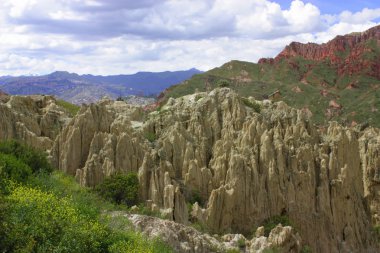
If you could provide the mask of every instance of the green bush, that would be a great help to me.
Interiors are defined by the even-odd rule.
[[[150,132],[146,132],[144,135],[146,139],[150,142],[154,142],[157,138],[155,134],[156,133]]]
[[[88,252],[103,252],[108,246],[104,240],[108,232],[105,226],[94,220],[90,220],[85,216],[79,213],[69,198],[59,198],[51,193],[47,193],[37,189],[23,186],[18,186],[14,188],[9,196],[5,197],[7,203],[5,214],[2,221],[3,231],[2,236],[3,241],[1,252],[82,252],[84,248]]]
[[[230,86],[230,82],[228,80],[222,79],[223,80],[219,80],[217,83],[218,87],[229,87]]]
[[[308,245],[304,245],[301,250],[301,253],[312,253],[311,247]]]
[[[265,236],[269,236],[269,234],[273,228],[274,228],[279,224],[281,223],[284,226],[292,226],[292,224],[289,219],[288,216],[284,215],[280,215],[282,216],[274,216],[264,221],[264,232]]]
[[[252,108],[255,112],[260,113],[261,111],[261,106],[260,104],[256,102],[252,102],[247,98],[242,98],[242,101],[244,105],[250,108]]]
[[[96,191],[104,198],[110,201],[112,201],[118,204],[125,204],[128,206],[138,205],[138,199],[139,183],[138,178],[136,173],[130,173],[125,175],[123,174],[115,174],[105,179],[103,183],[99,184],[96,188]]]
[[[32,169],[27,165],[21,161],[16,158],[15,156],[6,154],[0,153],[0,174],[1,180],[0,184],[3,191],[6,183],[5,179],[10,180],[17,182],[24,182],[24,184],[32,173]]]
[[[50,173],[53,169],[49,162],[48,162],[46,154],[40,151],[34,149],[14,140],[2,142],[0,144],[0,153],[6,154],[14,156],[22,162],[26,164],[31,168],[33,173],[40,172],[46,172]]]

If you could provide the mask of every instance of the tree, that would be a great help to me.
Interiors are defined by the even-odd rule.
[[[131,173],[127,174],[115,174],[105,179],[103,183],[99,184],[96,188],[96,190],[100,195],[106,199],[114,202],[118,204],[122,204],[123,203],[129,206],[132,206],[138,204],[138,197],[139,183],[138,178],[136,173]]]

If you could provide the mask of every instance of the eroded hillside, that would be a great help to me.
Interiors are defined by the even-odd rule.
[[[64,108],[60,106],[54,97],[50,96],[37,95],[33,96],[11,96],[0,92],[0,140],[16,139],[20,140],[33,147],[44,150],[49,150],[52,146],[55,138],[66,124],[70,121],[71,117],[70,113]]]
[[[176,99],[169,99],[167,104],[148,114],[144,113],[141,108],[118,102],[104,100],[99,103],[83,107],[76,117],[68,124],[57,138],[52,149],[52,156],[56,167],[76,177],[82,185],[93,186],[101,182],[106,177],[116,172],[138,172],[140,184],[140,197],[150,209],[161,212],[166,218],[185,224],[196,222],[214,233],[252,233],[269,218],[280,215],[289,217],[302,238],[303,244],[308,244],[316,252],[375,252],[376,245],[372,227],[378,225],[378,156],[378,129],[369,129],[363,134],[357,130],[344,127],[336,123],[331,123],[324,129],[317,128],[310,120],[310,112],[306,110],[296,110],[281,102],[276,103],[256,101],[252,98],[242,98],[227,87],[206,93],[197,93]],[[189,205],[195,198],[197,203]],[[371,205],[372,217],[369,211]]]
[[[379,127],[380,119],[380,25],[361,33],[354,33],[342,36],[338,36],[329,42],[322,44],[309,43],[305,44],[294,42],[289,45],[274,59],[262,59],[257,63],[233,61],[199,75],[194,76],[178,85],[170,87],[160,96],[163,101],[171,97],[178,97],[200,91],[209,91],[217,87],[227,86],[244,96],[252,96],[259,100],[269,98],[277,101],[281,100],[296,108],[310,110],[314,122],[320,124],[327,124],[331,119],[346,125],[368,124]]]

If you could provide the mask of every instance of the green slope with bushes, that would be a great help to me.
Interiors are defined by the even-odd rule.
[[[350,124],[354,121],[358,123],[367,123],[380,127],[380,81],[367,75],[343,76],[339,77],[335,69],[329,64],[328,60],[321,62],[306,60],[296,56],[291,62],[283,60],[274,65],[268,64],[258,64],[240,61],[232,61],[202,74],[195,75],[190,79],[165,91],[162,96],[163,102],[170,97],[178,97],[200,91],[207,91],[219,87],[228,87],[235,90],[242,96],[247,97],[251,96],[258,100],[266,99],[269,95],[278,90],[281,95],[274,101],[283,100],[289,105],[300,109],[304,108],[310,110],[314,123],[324,124],[333,119],[344,124]],[[334,100],[341,108],[335,108],[330,105]],[[349,83],[356,84],[351,88],[346,88]]]
[[[84,188],[77,184],[74,179],[57,171],[53,172],[44,154],[16,142],[15,141],[0,143],[0,252],[116,252],[172,252],[170,248],[158,240],[148,240],[138,233],[130,229],[128,224],[125,220],[116,222],[105,214],[117,210],[127,210],[126,201],[136,201],[138,183],[135,180],[135,175],[127,175],[126,178],[118,176],[116,182],[116,187],[127,185],[131,192],[113,195],[106,196],[110,201],[103,198],[92,189]],[[111,178],[103,187],[111,187],[114,183]]]

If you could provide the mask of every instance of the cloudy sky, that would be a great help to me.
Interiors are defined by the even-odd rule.
[[[380,23],[380,0],[346,0],[342,1],[320,0],[156,0],[1,0],[0,7],[0,75],[45,74],[59,69],[77,73],[108,74],[133,73],[139,71],[156,71],[189,69],[195,67],[204,71],[234,59],[256,62],[260,57],[273,57],[287,44],[293,41],[322,43],[332,39],[336,35],[365,30]]]

